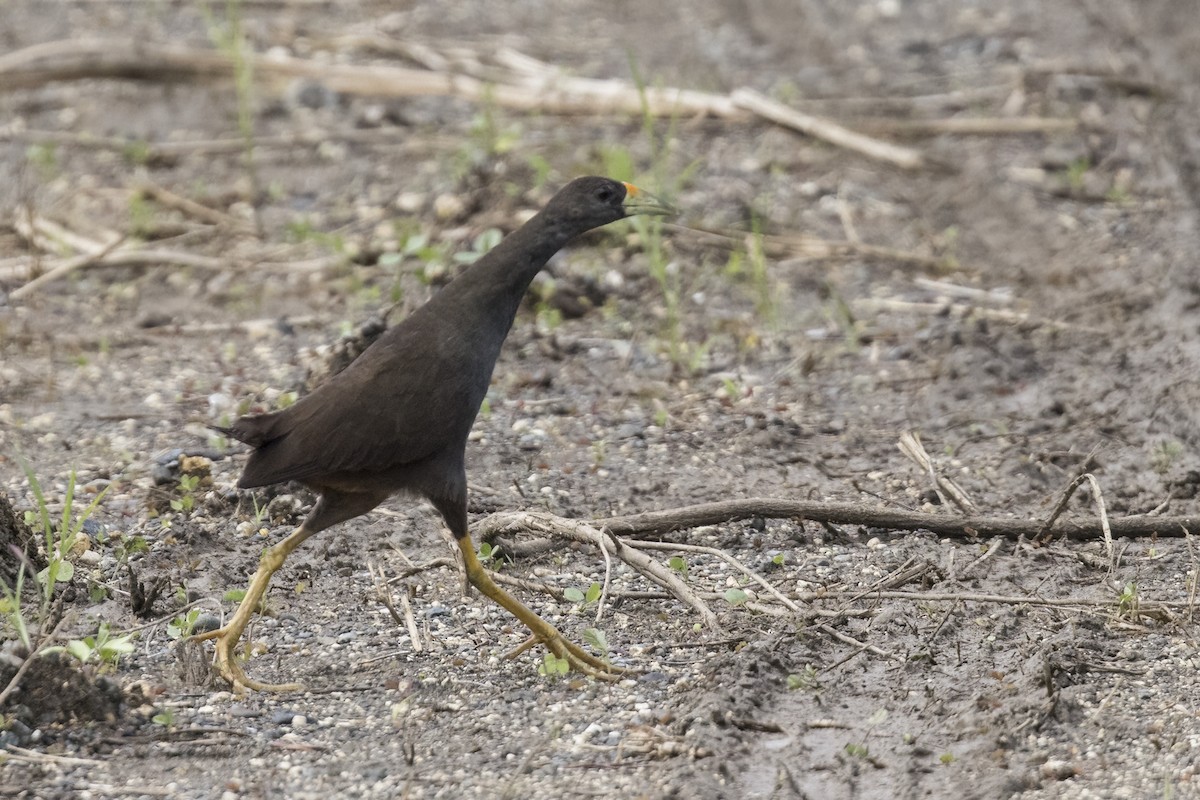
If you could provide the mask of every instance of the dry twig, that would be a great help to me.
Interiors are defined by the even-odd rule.
[[[1085,473],[1076,477],[1064,491],[1058,502],[1043,526],[1034,539],[1042,542],[1048,538],[1051,528],[1065,509],[1070,498],[1079,487],[1086,482],[1090,484],[1092,489],[1097,508],[1102,537],[1105,545],[1106,552],[1110,560],[1110,573],[1116,568],[1113,562],[1114,552],[1113,539],[1105,504],[1096,478],[1090,473]]]
[[[903,431],[898,442],[899,450],[922,469],[928,476],[939,496],[948,497],[963,513],[977,513],[977,507],[964,490],[951,479],[939,473],[920,440],[919,434],[909,431]]]
[[[748,88],[741,88],[733,92],[731,99],[736,106],[750,111],[773,122],[854,152],[910,170],[923,168],[926,164],[923,154],[915,150],[885,142],[851,130],[831,121],[801,112]]]
[[[500,535],[532,530],[538,532],[582,542],[597,547],[609,547],[613,554],[649,580],[671,592],[674,596],[697,612],[708,627],[717,631],[721,628],[715,615],[704,601],[669,569],[607,530],[602,531],[583,522],[561,518],[551,514],[531,512],[521,513],[505,512],[491,515],[475,526],[482,541]]]
[[[857,121],[860,126],[871,131],[904,136],[951,135],[1015,135],[1035,133],[1060,133],[1074,131],[1079,125],[1078,120],[1066,118],[1019,117],[954,117],[943,119],[898,119],[876,118]]]
[[[661,511],[648,512],[600,520],[594,523],[621,536],[645,536],[757,517],[772,519],[791,519],[838,525],[858,525],[885,530],[902,531],[926,530],[944,537],[972,540],[990,536],[1035,538],[1045,527],[1044,521],[1011,517],[964,516],[872,507],[861,504],[817,502],[779,498],[747,498],[707,503]],[[1183,530],[1200,527],[1200,516],[1165,516],[1136,515],[1108,519],[1109,535],[1116,537],[1156,536],[1174,538],[1183,536]],[[1059,521],[1055,530],[1062,538],[1085,541],[1105,538],[1105,533],[1097,520],[1072,520]]]

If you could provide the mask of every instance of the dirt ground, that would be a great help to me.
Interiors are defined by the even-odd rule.
[[[439,567],[391,583],[392,604],[410,603],[416,636],[380,602],[377,580],[448,555],[432,510],[402,499],[314,538],[278,573],[247,670],[262,680],[303,680],[305,692],[236,696],[202,680],[205,654],[176,648],[165,625],[189,602],[212,618],[229,612],[264,546],[287,535],[312,499],[294,486],[238,495],[239,454],[203,425],[288,402],[355,330],[388,312],[395,321],[438,289],[485,229],[509,231],[574,175],[621,170],[683,209],[662,235],[666,267],[628,226],[590,235],[555,259],[515,323],[467,454],[475,525],[495,511],[541,511],[584,520],[744,497],[831,501],[949,516],[965,513],[937,496],[933,474],[953,480],[980,515],[1044,520],[1077,474],[1096,476],[1070,499],[1067,515],[1200,514],[1200,350],[1197,207],[1200,190],[1200,29],[1181,0],[1011,0],[997,3],[696,0],[684,10],[657,3],[244,0],[237,15],[251,50],[339,64],[413,66],[414,52],[496,58],[506,47],[584,76],[727,94],[742,86],[923,153],[923,166],[906,170],[750,117],[663,117],[649,132],[638,114],[551,114],[447,97],[389,98],[333,90],[318,80],[256,81],[242,108],[231,81],[170,78],[5,82],[5,56],[40,43],[105,38],[115,54],[168,43],[229,52],[227,7],[171,0],[9,0],[0,10],[0,483],[18,510],[35,507],[18,455],[30,465],[58,510],[72,469],[86,497],[108,486],[64,602],[63,639],[136,629],[135,649],[112,666],[52,657],[3,707],[0,795],[24,797],[789,798],[1199,798],[1200,687],[1191,608],[1198,568],[1191,535],[1045,544],[759,517],[679,531],[665,540],[724,551],[778,590],[781,600],[710,552],[656,550],[716,612],[719,630],[618,562],[603,609],[526,588],[514,590],[573,638],[602,629],[613,662],[638,669],[616,685],[539,674],[540,651],[504,659],[524,638],[518,624]],[[87,266],[23,295],[30,271],[79,253],[61,231],[37,247],[24,230],[37,218],[102,243],[110,232],[197,260]],[[606,562],[596,551],[579,546],[497,564],[501,574],[580,591],[605,580]],[[146,181],[216,211],[210,219],[138,191]],[[162,593],[141,618],[132,611],[129,571]],[[919,433],[933,469],[919,467],[896,446],[903,432]],[[920,129],[944,120],[982,121],[977,132]],[[832,253],[799,244],[799,235],[847,243]],[[0,669],[6,684],[21,656],[10,641]],[[1012,119],[1043,120],[1032,134],[1001,130]],[[182,489],[181,469],[212,478]],[[763,232],[731,240],[701,230]],[[255,141],[251,169],[239,131]],[[726,600],[739,587],[757,604]]]

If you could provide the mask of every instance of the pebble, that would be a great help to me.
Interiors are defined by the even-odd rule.
[[[1065,780],[1075,776],[1077,773],[1075,766],[1070,762],[1062,760],[1048,760],[1042,765],[1040,770],[1041,774],[1044,778],[1058,780]]]
[[[437,219],[444,222],[455,218],[462,214],[465,206],[461,198],[455,195],[443,193],[438,195],[434,201],[434,212]]]
[[[275,711],[271,714],[270,719],[273,724],[280,725],[294,725],[295,719],[300,718],[302,715],[297,714],[293,709],[283,708]]]

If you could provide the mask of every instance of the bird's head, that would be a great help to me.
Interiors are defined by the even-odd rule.
[[[562,218],[577,221],[587,228],[597,227],[627,217],[639,215],[675,215],[678,211],[661,200],[631,184],[603,177],[589,176],[575,179],[556,194],[545,208]]]

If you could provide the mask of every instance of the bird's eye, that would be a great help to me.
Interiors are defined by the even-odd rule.
[[[605,203],[612,202],[614,195],[612,188],[605,186],[598,191],[597,196],[599,200]]]

